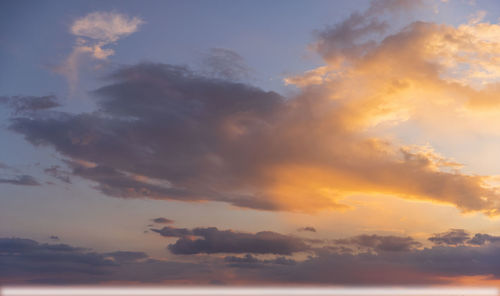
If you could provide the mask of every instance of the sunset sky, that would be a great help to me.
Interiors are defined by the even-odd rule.
[[[19,1],[0,1],[0,284],[160,284],[287,285],[500,285],[500,2],[472,0],[274,1]]]

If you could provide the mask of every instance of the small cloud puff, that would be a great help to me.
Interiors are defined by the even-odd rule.
[[[130,18],[125,15],[113,12],[93,12],[82,18],[76,20],[71,27],[71,32],[76,35],[107,42],[114,42],[121,38],[137,31],[139,25],[143,24],[143,20],[137,17]]]
[[[171,224],[175,222],[176,221],[167,218],[161,217],[157,217],[159,218],[155,218],[151,220],[155,223],[162,224]]]

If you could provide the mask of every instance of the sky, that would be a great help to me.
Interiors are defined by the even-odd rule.
[[[500,119],[500,4],[494,1],[386,0],[358,1],[28,1],[0,1],[0,284],[48,284],[291,285],[498,285],[500,281]]]

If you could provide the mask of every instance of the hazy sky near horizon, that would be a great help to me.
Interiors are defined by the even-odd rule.
[[[500,99],[500,4],[493,1],[417,1],[395,0],[352,1],[2,1],[0,9],[0,283],[96,283],[115,282],[223,284],[288,283],[345,284],[498,284],[500,266],[500,164]]]

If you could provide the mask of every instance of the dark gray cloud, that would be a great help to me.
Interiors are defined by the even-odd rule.
[[[431,248],[413,249],[406,252],[363,252],[359,253],[343,252],[339,249],[324,248],[315,250],[315,255],[294,264],[286,265],[272,264],[266,265],[259,263],[259,259],[253,256],[236,257],[234,256],[226,257],[230,267],[234,268],[238,278],[252,279],[256,281],[266,279],[271,282],[313,284],[386,285],[455,284],[456,277],[469,276],[484,276],[499,280],[500,276],[498,268],[500,261],[498,256],[500,247],[497,243],[481,247],[455,246],[435,246]]]
[[[293,253],[308,251],[310,248],[302,239],[269,231],[265,231],[254,233],[237,232],[230,230],[219,230],[214,227],[207,228],[196,228],[191,231],[191,235],[202,237],[200,238],[187,237],[183,236],[174,243],[169,245],[168,248],[173,254],[186,255],[204,253],[210,254],[215,253],[243,253],[266,254],[276,254],[289,255]]]
[[[463,229],[450,229],[449,231],[441,233],[434,234],[432,237],[428,238],[428,240],[438,245],[462,245],[467,242],[470,238],[470,234]]]
[[[406,252],[359,253],[359,254],[340,253],[328,251],[318,252],[317,255],[299,263],[285,268],[281,266],[264,275],[298,283],[317,283],[344,284],[361,285],[359,284],[374,285],[419,284],[453,284],[456,279],[454,277],[479,275],[492,277],[496,279],[500,278],[498,267],[500,263],[498,256],[500,249],[497,245],[488,247],[470,247],[436,246],[432,248],[416,249]]]
[[[41,185],[33,176],[27,175],[20,175],[16,176],[7,178],[0,178],[0,183],[16,185],[27,186],[37,186]]]
[[[73,174],[95,182],[95,188],[108,195],[125,198],[147,198],[189,201],[219,201],[242,207],[267,210],[310,211],[345,208],[339,198],[354,192],[382,192],[403,197],[416,197],[452,204],[464,211],[479,211],[495,215],[500,204],[497,191],[485,186],[482,177],[434,170],[436,156],[404,150],[379,140],[367,139],[347,128],[345,110],[332,101],[327,90],[310,90],[287,99],[274,92],[267,92],[246,84],[201,76],[183,67],[161,64],[140,64],[121,68],[113,73],[107,85],[93,92],[98,106],[98,112],[75,114],[51,111],[38,116],[12,118],[10,129],[22,134],[34,145],[50,145],[69,160],[68,164]],[[307,187],[314,182],[339,192],[338,196],[318,193],[317,186]]]
[[[276,257],[272,259],[260,259],[256,257],[251,254],[247,254],[243,257],[233,256],[228,256],[224,257],[224,261],[228,263],[232,267],[239,267],[246,268],[248,267],[253,268],[260,267],[264,267],[269,264],[293,265],[297,263],[297,261],[293,259],[282,256]]]
[[[151,282],[186,280],[191,280],[195,282],[199,279],[201,283],[211,281],[210,277],[201,278],[202,274],[210,271],[210,267],[200,264],[155,260],[150,258],[142,252],[118,251],[107,253],[101,253],[93,252],[87,249],[75,247],[63,244],[41,244],[31,239],[17,238],[0,238],[0,276],[2,284],[86,284],[115,281],[132,282],[130,281]]]
[[[168,237],[181,237],[193,234],[191,230],[184,228],[178,228],[167,226],[160,229],[151,229],[151,231],[156,232],[163,236]]]
[[[0,170],[5,171],[0,174],[0,184],[10,184],[15,185],[32,186],[36,186],[41,185],[37,179],[30,175],[24,174],[18,169],[3,163],[0,163]]]
[[[246,254],[244,257],[232,256],[228,256],[224,257],[224,259],[226,262],[235,263],[246,263],[244,264],[250,263],[250,264],[254,263],[258,263],[261,261],[257,258],[250,254]]]
[[[127,67],[114,73],[113,77],[117,82],[93,92],[97,97],[101,112],[73,115],[62,113],[52,113],[43,118],[14,118],[11,129],[24,134],[27,140],[36,145],[50,144],[63,154],[77,160],[96,163],[95,167],[80,166],[78,161],[70,162],[74,174],[98,182],[96,188],[109,195],[121,197],[145,197],[190,200],[220,200],[247,207],[272,209],[277,206],[263,197],[232,192],[238,187],[247,186],[244,176],[253,173],[253,168],[245,168],[252,160],[252,146],[256,145],[253,135],[261,134],[268,128],[275,112],[283,102],[283,98],[274,92],[268,92],[246,85],[198,76],[183,67],[157,64],[142,64],[132,67]],[[241,158],[242,153],[248,157]]]
[[[70,175],[71,175],[71,172],[68,171],[63,169],[58,165],[54,165],[50,167],[45,169],[44,168],[44,172],[49,175],[65,183],[71,184],[72,183]]]
[[[312,250],[311,244],[318,244],[322,245],[329,250],[336,251],[341,253],[346,252],[352,253],[354,248],[363,251],[388,252],[406,252],[422,246],[422,244],[410,237],[387,236],[373,235],[361,235],[343,239],[330,240],[301,238],[268,231],[253,233],[236,232],[231,230],[219,230],[215,227],[190,229],[167,226],[160,229],[150,229],[154,232],[166,237],[176,237],[180,238],[177,242],[168,246],[169,250],[175,254],[181,254],[185,255],[203,253],[242,253],[267,254],[267,253],[288,255],[297,252],[303,252]]]
[[[345,239],[340,239],[332,241],[336,244],[343,244],[358,247],[371,249],[378,252],[398,252],[409,251],[422,245],[419,242],[410,237],[389,236],[371,235],[360,235]]]
[[[52,240],[58,241],[59,239],[59,237],[54,235],[51,235],[49,238]]]
[[[492,243],[500,241],[500,236],[495,236],[487,234],[477,233],[471,239],[467,241],[468,244],[475,245],[483,245],[488,243]]]
[[[61,106],[56,97],[52,95],[47,96],[39,96],[41,97],[33,96],[18,96],[4,97],[0,97],[0,104],[4,104],[8,106],[13,109],[16,114],[21,112],[38,111],[42,110],[49,109]]]
[[[297,229],[297,231],[301,231],[312,232],[316,232],[316,229],[313,227],[305,227]]]
[[[83,249],[63,244],[40,244],[35,241],[29,239],[13,238],[0,238],[0,277],[5,279],[10,278],[26,278],[32,280],[36,279],[41,280],[47,277],[56,277],[60,276],[61,280],[68,279],[69,274],[77,279],[75,280],[80,281],[87,277],[91,282],[93,278],[104,275],[109,272],[108,268],[114,265],[113,261],[105,259],[102,255],[95,253],[87,252]]]
[[[162,224],[171,224],[175,222],[176,221],[167,218],[161,217],[157,217],[159,218],[155,218],[151,220],[155,223]]]

